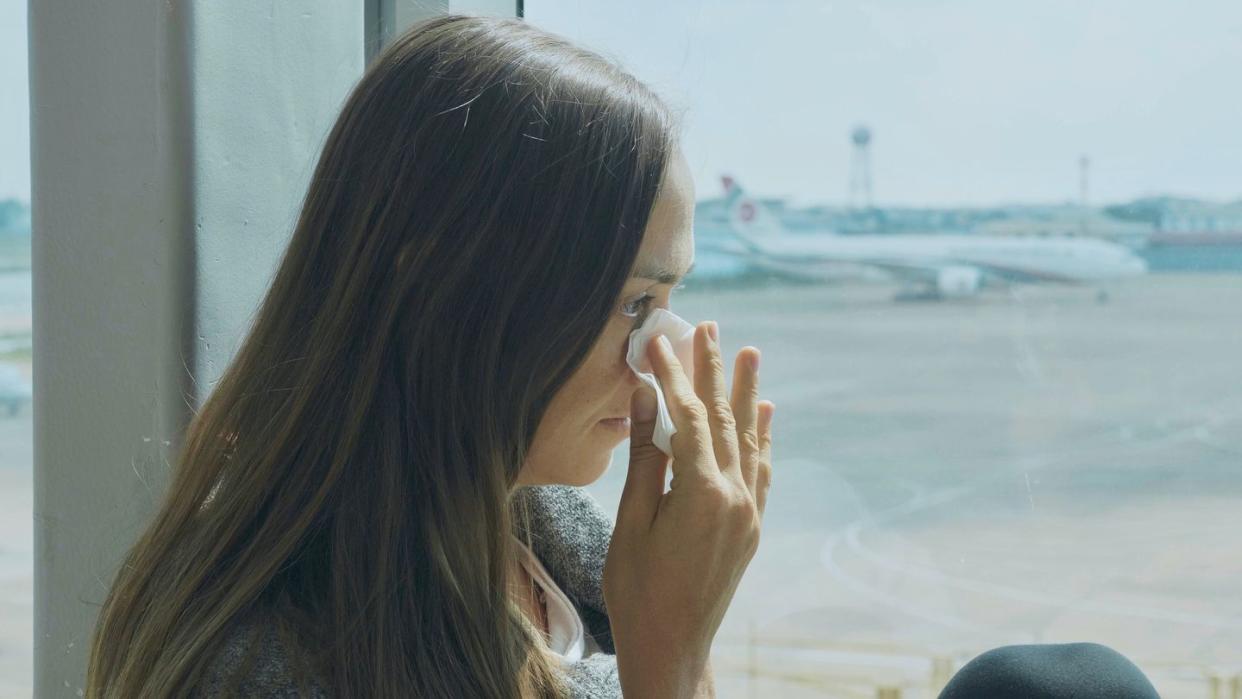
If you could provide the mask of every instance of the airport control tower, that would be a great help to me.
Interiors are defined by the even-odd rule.
[[[872,206],[872,185],[870,159],[870,144],[872,136],[869,128],[864,125],[858,125],[852,132],[851,137],[853,145],[848,202],[851,209],[860,209],[869,210]]]

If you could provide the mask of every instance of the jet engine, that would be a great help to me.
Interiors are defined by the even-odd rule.
[[[978,268],[967,266],[948,266],[938,270],[936,280],[936,289],[940,296],[948,298],[968,296],[976,293],[981,286],[982,274]]]

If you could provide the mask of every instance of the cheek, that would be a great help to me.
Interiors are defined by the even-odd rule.
[[[611,340],[611,364],[617,380],[631,382],[635,384],[639,383],[636,377],[628,366],[627,359],[629,348],[630,336],[637,326],[632,319],[625,319],[625,322],[619,323],[614,336]]]
[[[567,386],[579,403],[592,402],[600,396],[600,389],[615,379],[619,366],[624,366],[628,335],[616,324],[610,323],[582,363],[568,381]]]
[[[621,367],[626,367],[626,359],[628,354],[629,344],[629,323],[625,327],[626,332],[620,334],[619,338],[613,342],[614,351],[613,360],[614,365]]]
[[[629,338],[634,326],[632,319],[619,316],[617,320],[609,325],[588,357],[581,373],[583,381],[583,396],[593,396],[595,400],[610,404],[615,406],[617,390],[638,385],[638,380],[629,367],[626,361],[629,345]]]

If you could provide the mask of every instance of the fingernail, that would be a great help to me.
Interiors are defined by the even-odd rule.
[[[662,349],[667,352],[672,352],[671,344],[667,337],[664,335],[657,336],[657,340],[661,346]]]
[[[643,388],[638,390],[633,404],[632,419],[635,422],[646,422],[654,419],[657,411],[657,401],[653,392],[648,388]]]
[[[760,358],[760,354],[757,350],[756,352],[750,354],[750,363],[752,370],[756,372],[759,370]]]
[[[718,324],[713,320],[709,325],[708,331],[711,338],[714,342],[718,342]]]

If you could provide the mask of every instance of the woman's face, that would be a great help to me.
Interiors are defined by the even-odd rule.
[[[629,336],[655,307],[668,308],[671,291],[690,268],[694,254],[693,225],[695,194],[689,166],[679,147],[670,162],[641,244],[632,276],[627,282],[605,328],[583,363],[553,398],[538,427],[527,458],[519,474],[518,485],[559,484],[581,486],[595,481],[607,470],[614,447],[627,438],[631,396],[642,384],[626,363]],[[627,418],[621,425],[600,422],[608,418]]]

